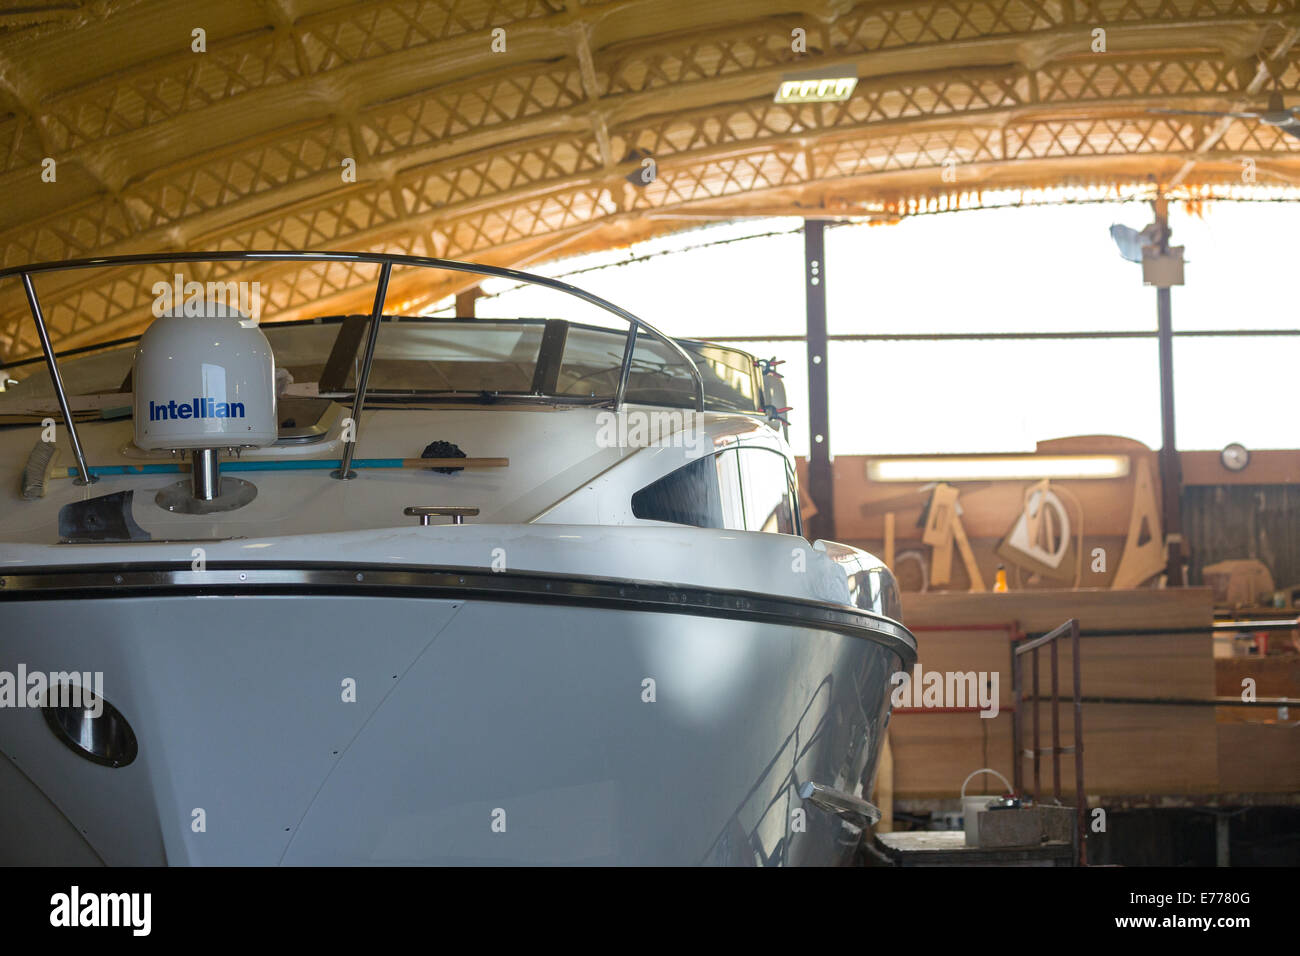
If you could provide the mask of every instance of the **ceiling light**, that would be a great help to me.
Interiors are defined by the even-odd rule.
[[[774,98],[775,103],[797,103],[840,102],[849,99],[855,89],[857,81],[856,69],[851,66],[838,66],[800,73],[787,74],[782,77]]]

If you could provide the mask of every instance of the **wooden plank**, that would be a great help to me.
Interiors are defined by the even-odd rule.
[[[1179,588],[1175,589],[1093,590],[1050,589],[1001,593],[904,593],[902,597],[904,622],[911,626],[951,626],[955,624],[994,624],[1017,620],[1025,633],[1046,632],[1071,617],[1079,617],[1085,630],[1134,630],[1209,626],[1213,617],[1212,590],[1207,588]]]
[[[1117,588],[1137,587],[1165,567],[1163,534],[1159,507],[1155,496],[1154,485],[1149,466],[1145,460],[1138,460],[1137,475],[1134,487],[1130,521],[1121,562],[1111,586]],[[1147,541],[1139,543],[1143,528],[1147,531]]]
[[[1287,697],[1300,700],[1300,656],[1290,655],[1281,655],[1273,657],[1247,656],[1215,659],[1216,695],[1221,696],[1239,697],[1243,690],[1243,679],[1250,678],[1255,681],[1255,693],[1257,697]]]
[[[1289,724],[1223,723],[1217,725],[1217,747],[1221,792],[1300,792],[1300,725],[1293,721]]]
[[[977,592],[982,592],[986,590],[980,571],[965,532],[960,517],[953,517],[953,536],[967,570],[970,581],[970,590]]]
[[[986,719],[971,714],[940,714],[899,714],[891,719],[890,734],[893,749],[894,795],[896,799],[915,797],[957,797],[964,779],[972,770],[988,766],[1012,780],[1011,749],[1011,722],[1007,715]],[[968,792],[974,794],[985,793],[981,778],[976,778]],[[991,787],[999,786],[995,778],[985,776]]]
[[[1214,793],[1219,791],[1219,770],[1215,743],[1217,727],[1212,707],[1087,704],[1083,707],[1085,787],[1088,794],[1113,795],[1143,793]],[[1061,707],[1061,733],[1064,746],[1073,742],[1072,707]],[[1071,754],[1062,758],[1062,785],[1065,793],[1074,791],[1073,758]],[[1050,746],[1050,711],[1045,707],[1040,713],[1041,746]],[[1051,780],[1051,756],[1043,757],[1042,778],[1045,789]]]
[[[1271,657],[1248,656],[1247,657],[1215,658],[1216,696],[1240,698],[1246,687],[1244,681],[1248,678],[1254,681],[1254,694],[1256,698],[1279,697],[1300,700],[1300,657],[1293,655],[1282,655]],[[1279,721],[1276,708],[1244,707],[1220,707],[1215,711],[1219,723],[1271,723]],[[1300,706],[1290,708],[1296,716],[1300,716]],[[1300,748],[1300,739],[1295,744]]]
[[[926,631],[916,634],[918,646],[918,663],[924,672],[973,672],[997,675],[999,699],[1004,706],[1012,701],[1012,684],[1010,672],[1010,639],[1005,632],[973,631],[954,631]]]
[[[935,488],[931,497],[925,525],[921,538],[922,543],[932,546],[930,580],[933,585],[940,586],[948,584],[951,577],[951,568],[954,545],[953,525],[957,520],[956,507],[958,496],[957,490],[950,485],[940,484]]]
[[[1017,621],[1027,633],[1041,633],[1077,616],[1083,630],[1143,630],[1155,628],[1204,628],[1188,635],[1086,637],[1081,640],[1082,692],[1089,696],[1207,699],[1215,694],[1215,665],[1210,628],[1213,617],[1212,592],[1208,588],[1160,590],[1024,591],[1005,593],[904,593],[904,622],[918,629],[919,660],[923,671],[997,673],[1001,713],[994,719],[971,714],[899,714],[892,720],[896,797],[955,797],[964,775],[983,765],[1012,776],[1010,705],[1012,701],[1009,636],[1003,631],[960,631],[958,625],[997,625]],[[1106,704],[1084,704],[1085,783],[1088,794],[1214,793],[1218,786],[1215,709],[1209,707]],[[1060,690],[1065,697],[1073,686],[1069,644],[1060,646]],[[1062,746],[1072,745],[1072,704],[1063,699],[1060,711]],[[1050,702],[1040,704],[1040,747],[1050,746]],[[1044,695],[1050,692],[1049,649],[1040,650],[1040,686]],[[1062,755],[1062,788],[1073,790],[1073,756]],[[1040,773],[1044,788],[1051,786],[1051,755],[1043,755]],[[1026,748],[1032,732],[1030,705],[1026,702],[1022,724]],[[1032,763],[1024,762],[1025,781],[1032,781]],[[1024,659],[1027,685],[1031,671],[1029,657]]]
[[[1011,700],[1010,645],[1005,631],[924,630],[929,627],[1018,623],[1025,633],[1042,633],[1076,616],[1083,631],[1167,628],[1205,628],[1197,633],[1150,636],[1085,637],[1081,639],[1081,686],[1084,695],[1183,698],[1208,698],[1215,695],[1215,666],[1210,628],[1213,612],[1209,588],[1125,591],[1020,591],[1005,593],[903,593],[903,622],[916,629],[920,662],[924,670],[999,672],[1000,696],[1005,704]],[[1066,694],[1073,684],[1069,642],[1059,647],[1059,686]],[[1040,653],[1040,679],[1044,694],[1049,690],[1048,649]],[[1025,672],[1028,687],[1030,659],[1026,657]]]
[[[922,542],[935,548],[948,543],[952,536],[952,524],[956,517],[956,507],[959,493],[953,486],[941,484],[935,488],[931,497],[925,525],[921,538]]]
[[[950,536],[941,544],[934,547],[931,554],[930,581],[931,586],[945,586],[951,581],[951,570],[954,547],[954,539]]]
[[[1212,709],[1201,707],[1160,707],[1136,705],[1084,704],[1084,790],[1091,795],[1119,795],[1139,793],[1215,793],[1220,787],[1215,728],[1240,725],[1216,725]],[[964,776],[982,766],[990,766],[1012,779],[1011,718],[1005,711],[993,719],[971,714],[898,714],[891,723],[895,768],[895,795],[896,799],[957,797]],[[1062,755],[1061,776],[1063,799],[1074,792],[1073,755]],[[1073,744],[1072,708],[1061,707],[1062,746]],[[1040,769],[1043,796],[1050,795],[1052,780],[1051,755],[1042,755]],[[1040,748],[1050,747],[1050,706],[1040,709]],[[1033,789],[1032,761],[1023,761],[1025,787]],[[1024,747],[1030,748],[1032,736],[1026,708]]]
[[[1214,663],[1209,636],[1172,636],[1084,638],[1081,644],[1081,688],[1085,696],[1149,697],[1206,699],[1214,695]],[[924,671],[996,674],[1000,704],[1008,707],[1013,699],[1009,639],[1003,632],[971,631],[923,631],[917,635],[919,664]],[[1071,693],[1073,674],[1068,642],[1059,648],[1059,686],[1063,696]],[[1040,650],[1040,689],[1045,697],[1050,691],[1050,648]],[[1023,659],[1027,695],[1031,684],[1032,655]]]

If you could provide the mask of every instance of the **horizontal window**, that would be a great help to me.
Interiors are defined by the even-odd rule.
[[[831,448],[835,454],[918,454],[1034,451],[1037,441],[1065,436],[1106,434],[1130,437],[1154,448],[1160,445],[1160,408],[1157,341],[1143,339],[1057,342],[914,342],[858,343],[834,342],[829,345],[830,423]]]

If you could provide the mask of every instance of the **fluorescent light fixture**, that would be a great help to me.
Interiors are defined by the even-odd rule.
[[[906,458],[872,459],[867,462],[867,476],[869,480],[883,482],[911,482],[1064,479],[1107,479],[1128,476],[1130,469],[1129,457],[1122,455],[1076,455],[1060,456],[1009,455],[1001,456]]]
[[[852,94],[858,81],[855,66],[838,66],[800,73],[788,74],[782,77],[774,98],[775,103],[809,103],[846,101]]]

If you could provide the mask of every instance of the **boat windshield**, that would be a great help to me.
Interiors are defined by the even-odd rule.
[[[367,390],[371,401],[403,401],[428,397],[467,402],[525,397],[586,404],[602,404],[614,400],[627,336],[626,331],[549,319],[415,318],[384,316]],[[295,384],[316,383],[322,396],[352,397],[363,355],[368,316],[335,316],[301,322],[263,324],[262,328],[274,350],[277,367],[285,369]],[[739,350],[678,339],[703,376],[706,409],[721,411],[762,411],[753,357]],[[681,357],[660,341],[642,333],[634,349],[625,400],[632,403],[694,408],[694,382]],[[69,395],[128,392],[132,346],[120,341],[107,351],[65,358],[60,364]],[[0,411],[7,401],[54,395],[41,358],[10,366],[22,380],[0,396]]]
[[[429,396],[481,400],[483,396],[527,396],[594,404],[612,401],[616,395],[627,337],[627,332],[553,319],[411,319],[386,316],[379,331],[367,392],[372,397]],[[289,368],[297,381],[317,380],[321,394],[343,395],[353,393],[364,347],[365,316],[344,317],[337,328],[321,327],[320,333],[334,336],[323,364],[295,365],[296,354],[307,341],[278,343],[273,327],[265,328],[281,364]],[[678,353],[644,332],[637,337],[625,397],[627,402],[692,408],[695,394],[693,377]],[[744,352],[697,342],[679,341],[704,377],[706,407],[714,410],[761,411],[754,360]],[[317,346],[316,363],[324,352]]]
[[[373,384],[377,397],[434,395],[482,402],[504,395],[618,406],[627,401],[680,405],[680,382],[689,380],[695,389],[689,407],[761,411],[759,380],[752,361],[741,353],[700,345],[691,352],[622,307],[560,280],[508,268],[437,258],[371,252],[243,250],[158,253],[63,260],[0,269],[0,278],[21,277],[46,361],[55,362],[33,277],[63,271],[145,267],[170,274],[175,283],[136,281],[135,291],[151,290],[154,301],[126,306],[128,313],[157,315],[180,308],[201,316],[204,301],[224,305],[236,294],[242,315],[258,316],[260,297],[250,293],[246,309],[239,281],[187,280],[175,267],[238,262],[249,276],[264,268],[286,273],[307,268],[322,274],[343,264],[349,275],[358,267],[377,266],[374,313],[382,320],[377,327],[361,316],[344,316],[323,360],[316,356],[319,392],[328,395],[347,391],[351,375],[358,406],[371,383],[372,359],[382,365]],[[382,316],[395,268],[437,270],[511,281],[576,298],[597,310],[603,322],[614,321],[618,331],[561,320],[426,320]],[[357,376],[358,348],[365,331],[381,332],[378,359],[370,348],[377,343],[367,335],[364,374]],[[713,397],[710,403],[701,366],[710,369]],[[70,409],[62,402],[67,426],[74,430]],[[0,367],[6,372],[28,363],[22,360]],[[293,369],[295,362],[279,359],[281,368]],[[124,339],[94,349],[121,346]]]

